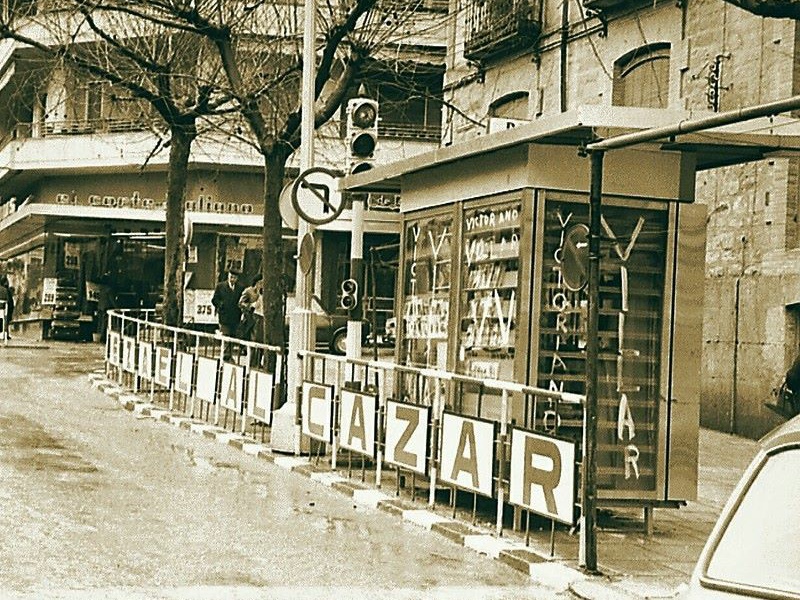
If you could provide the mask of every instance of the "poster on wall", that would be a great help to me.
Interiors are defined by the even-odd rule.
[[[188,289],[184,291],[184,323],[209,324],[217,324],[216,310],[211,303],[214,291],[213,289]]]
[[[56,293],[58,285],[58,278],[44,278],[42,285],[42,305],[54,305],[56,301]]]
[[[246,246],[243,244],[230,244],[226,246],[225,257],[225,270],[226,272],[232,269],[240,271],[243,271]]]
[[[66,242],[64,245],[64,267],[68,269],[80,269],[80,254],[81,248],[79,244],[71,242]]]

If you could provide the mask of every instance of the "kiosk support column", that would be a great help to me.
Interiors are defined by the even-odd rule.
[[[590,153],[591,167],[591,176],[589,206],[590,228],[589,234],[588,313],[587,337],[586,396],[584,411],[584,425],[581,508],[579,563],[588,572],[597,572],[596,503],[596,471],[598,380],[599,345],[598,340],[599,316],[600,248],[602,180],[604,151],[594,151]]]

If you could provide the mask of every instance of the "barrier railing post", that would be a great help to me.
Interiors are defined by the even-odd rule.
[[[197,388],[196,384],[193,389],[193,393],[191,394],[190,407],[190,417],[194,419],[195,413],[196,400]],[[194,365],[197,366],[199,359],[199,352],[200,336],[195,334],[194,355]]]
[[[171,412],[174,408],[175,380],[177,373],[176,374],[177,365],[176,367],[177,355],[177,342],[178,330],[173,328],[173,345],[171,361],[171,373],[172,375],[169,379],[170,383],[169,390],[169,409]]]
[[[138,356],[134,355],[133,360],[134,369],[133,378],[133,387],[134,393],[138,393],[140,388],[140,379],[137,366],[137,362]],[[136,327],[135,343],[133,347],[135,353],[138,351],[139,340],[141,327],[140,326],[141,321],[138,318],[135,323]]]
[[[386,378],[384,367],[376,370],[378,375],[377,397],[377,401],[376,438],[376,487],[381,490],[382,473],[383,451],[380,440],[384,439],[383,432],[385,397],[384,391]]]
[[[507,389],[502,389],[500,430],[499,438],[498,459],[497,505],[496,532],[498,536],[502,536],[503,530],[503,513],[505,494],[505,490],[503,484],[503,475],[505,468],[505,448],[507,433],[507,428],[509,401],[509,394]]]
[[[435,505],[435,497],[436,485],[438,473],[436,455],[436,450],[438,446],[438,440],[440,420],[439,416],[440,412],[439,408],[441,401],[441,389],[439,377],[432,376],[432,380],[434,385],[434,396],[432,408],[433,419],[432,420],[432,430],[430,452],[430,483],[428,504],[432,509]]]
[[[347,369],[342,368],[343,362],[336,360],[336,370],[334,400],[334,410],[332,428],[331,467],[333,471],[337,471],[338,443],[338,435],[339,433],[337,425],[339,421],[338,412],[341,408],[341,395],[343,387],[343,371]],[[347,363],[345,358],[345,368]]]
[[[223,369],[223,365],[225,358],[225,342],[224,337],[221,341],[220,354],[220,359],[217,363],[217,380],[219,381],[222,375]],[[220,412],[221,396],[216,398],[214,413],[214,425],[219,427]]]
[[[117,371],[117,375],[116,379],[118,384],[123,385],[123,369],[120,361],[118,359]],[[126,318],[124,314],[120,314],[120,325],[119,340],[121,341],[124,334],[125,326],[125,322]]]
[[[153,334],[155,331],[151,325],[148,325],[148,331],[154,332],[148,337],[152,338],[147,342],[151,345],[150,358],[150,363],[148,367],[148,371],[150,378],[150,403],[154,404],[155,380],[155,367],[154,363],[155,359],[155,335]]]

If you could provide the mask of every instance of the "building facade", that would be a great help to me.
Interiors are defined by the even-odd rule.
[[[444,112],[445,143],[453,143],[525,121],[534,120],[586,105],[643,107],[688,110],[696,115],[724,111],[789,97],[798,91],[798,30],[794,21],[759,18],[720,0],[687,0],[677,1],[585,0],[581,2],[506,0],[452,2],[451,13],[457,15],[451,33],[444,96],[460,110]],[[800,288],[798,257],[798,164],[795,159],[762,157],[757,151],[747,164],[698,172],[695,201],[708,207],[706,274],[706,306],[703,329],[701,421],[706,426],[755,437],[764,433],[781,420],[763,405],[800,349],[798,298]]]
[[[56,66],[31,49],[11,40],[3,40],[0,67],[0,227],[0,270],[8,274],[16,294],[15,327],[62,330],[84,340],[100,329],[98,319],[104,306],[153,308],[161,299],[164,276],[165,204],[168,158],[152,107],[122,89],[61,64]],[[184,321],[197,325],[217,322],[209,301],[215,284],[231,266],[241,269],[246,284],[260,271],[264,189],[263,158],[230,127],[207,127],[192,146],[185,200],[186,271]],[[374,158],[375,163],[409,156],[439,145],[443,64],[443,35],[415,34],[408,47],[392,47],[391,58],[376,57],[371,68],[369,93],[381,106],[380,147]],[[320,311],[335,311],[340,272],[349,260],[350,210],[345,210],[340,220],[319,228],[316,272]],[[365,220],[365,251],[397,241],[399,229],[395,198],[369,197]],[[344,110],[317,133],[316,164],[347,173]],[[285,271],[291,302],[294,286],[297,225],[290,216],[284,219]],[[26,14],[59,13],[60,3],[4,3],[4,11],[21,10]],[[445,16],[440,6],[423,7],[418,13],[421,32]],[[377,293],[391,298],[394,273],[382,274]],[[290,158],[288,176],[297,176],[297,162]],[[347,96],[357,96],[361,82],[357,82]]]

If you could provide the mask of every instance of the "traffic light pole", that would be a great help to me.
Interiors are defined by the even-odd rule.
[[[304,364],[299,357],[300,350],[313,350],[315,346],[315,331],[312,321],[311,301],[314,283],[314,268],[304,272],[297,260],[296,277],[295,308],[289,313],[289,332],[287,366],[287,402],[273,414],[271,433],[271,448],[277,451],[298,454],[302,451],[298,404],[298,391],[304,378]],[[314,165],[314,141],[316,44],[316,0],[305,0],[304,7],[303,63],[301,97],[301,139],[299,151],[299,164],[301,174]],[[302,218],[298,220],[297,243],[297,255],[300,256],[300,247],[306,234],[313,234],[313,226]]]
[[[346,358],[360,359],[362,354],[362,323],[363,307],[362,302],[364,286],[363,245],[365,199],[359,194],[355,194],[353,200],[352,209],[350,263],[350,278],[357,282],[356,305],[348,312]]]

